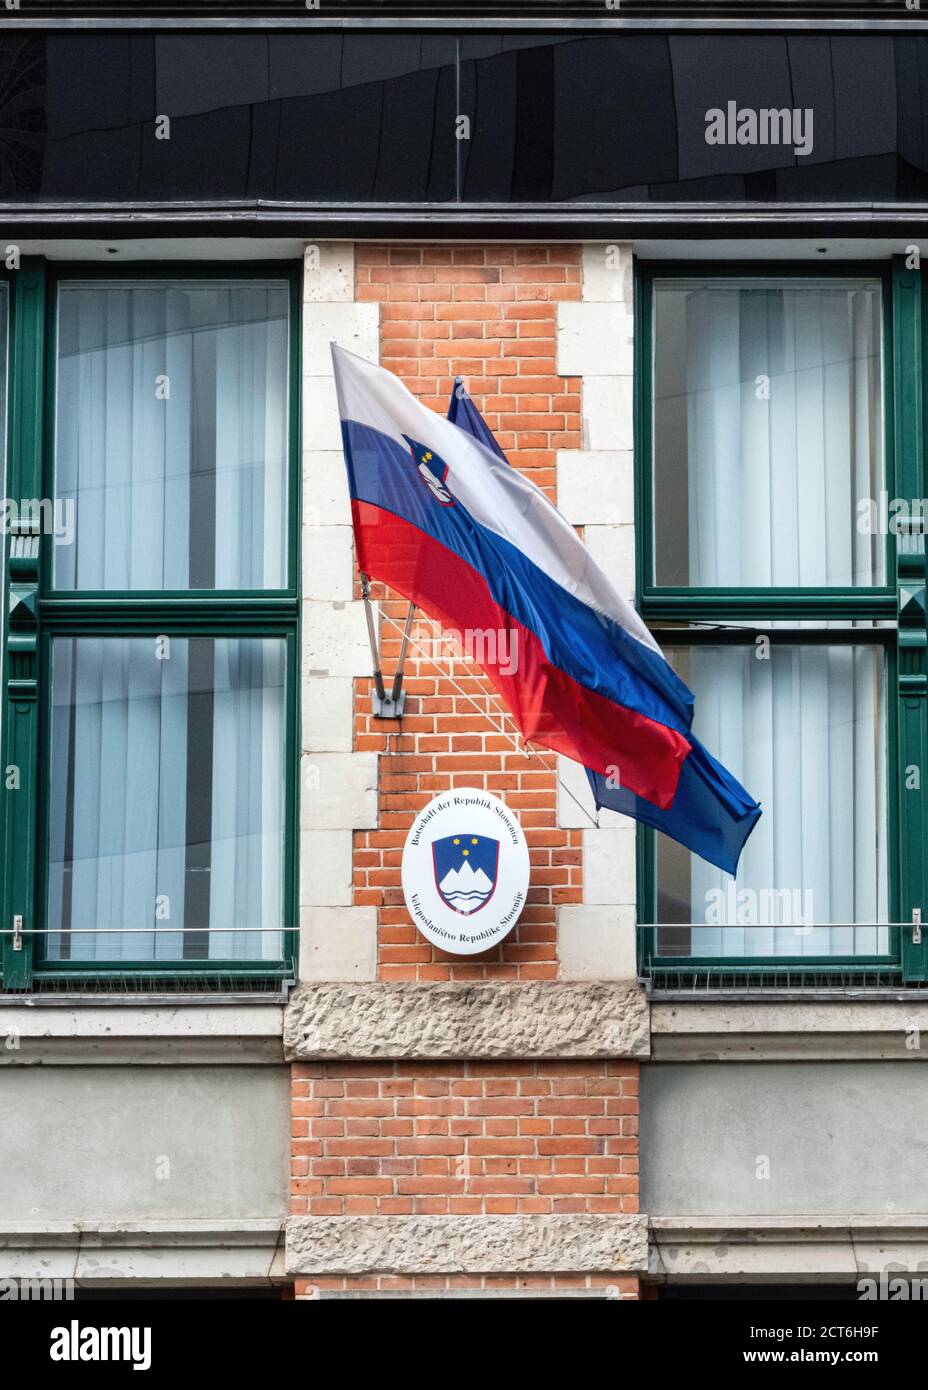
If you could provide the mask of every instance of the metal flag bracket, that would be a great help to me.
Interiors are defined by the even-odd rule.
[[[374,690],[372,694],[372,716],[377,719],[401,719],[404,713],[406,694],[402,687],[405,662],[410,639],[415,607],[413,603],[409,603],[398,660],[389,697],[386,692],[381,665],[378,640],[370,596],[370,580],[368,575],[362,572],[360,578],[373,665]]]

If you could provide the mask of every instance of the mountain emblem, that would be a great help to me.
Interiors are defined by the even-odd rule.
[[[468,916],[480,910],[491,898],[496,888],[499,864],[499,841],[489,837],[462,833],[435,840],[432,844],[433,865],[437,890],[443,902],[455,912]]]

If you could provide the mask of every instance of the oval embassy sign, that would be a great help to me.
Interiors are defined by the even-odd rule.
[[[476,954],[497,945],[512,930],[525,904],[529,881],[529,853],[519,820],[496,796],[476,788],[454,788],[433,798],[417,815],[406,838],[402,861],[402,886],[407,907],[417,930],[433,944],[450,953],[463,955]]]

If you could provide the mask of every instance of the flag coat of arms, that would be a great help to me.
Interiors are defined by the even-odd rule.
[[[620,785],[627,801],[620,809],[633,816],[638,798],[648,813],[673,810],[682,775],[692,814],[694,770],[712,773],[692,732],[693,696],[668,663],[634,608],[619,594],[569,524],[538,488],[508,464],[473,405],[459,424],[436,415],[415,398],[393,374],[333,344],[332,348],[359,568],[386,583],[449,629],[516,633],[517,662],[480,662],[526,738],[583,764],[597,793]],[[725,807],[737,828],[720,847],[727,868],[733,842],[745,839],[761,810],[727,773],[736,794]],[[695,802],[702,794],[705,777],[697,777]],[[708,812],[712,815],[716,792],[710,784]],[[703,847],[718,849],[710,834]]]
[[[490,837],[463,833],[433,840],[432,849],[436,888],[443,902],[455,911],[468,916],[481,910],[491,899],[495,891],[499,868],[499,841]]]

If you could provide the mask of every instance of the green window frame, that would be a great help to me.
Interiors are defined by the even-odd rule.
[[[287,570],[285,587],[272,589],[108,590],[53,590],[51,582],[51,544],[38,534],[5,537],[3,568],[3,646],[0,730],[4,775],[0,784],[0,850],[2,854],[0,988],[4,992],[87,990],[94,981],[122,979],[128,988],[214,988],[274,989],[295,977],[298,911],[297,860],[299,761],[300,387],[301,266],[290,262],[213,263],[187,262],[132,263],[117,267],[95,263],[49,263],[35,258],[8,274],[10,306],[9,325],[6,498],[53,498],[56,332],[59,285],[67,281],[151,281],[272,280],[286,284],[288,333],[286,431]],[[283,697],[283,884],[279,958],[50,959],[46,949],[47,833],[52,641],[62,637],[162,637],[177,638],[267,638],[280,640],[286,659],[286,682]],[[10,786],[5,770],[13,766],[19,770],[19,786]]]
[[[879,956],[677,956],[659,955],[655,831],[637,827],[638,965],[642,976],[667,987],[700,976],[707,982],[756,980],[761,986],[844,979],[879,985],[928,982],[928,933],[919,933],[912,914],[925,908],[928,886],[928,810],[925,791],[906,774],[917,767],[920,780],[928,769],[928,701],[924,538],[886,535],[885,584],[867,587],[686,588],[655,583],[655,528],[661,522],[654,496],[654,283],[679,278],[865,278],[882,282],[884,481],[889,497],[925,499],[925,336],[928,277],[898,256],[881,263],[741,262],[637,262],[634,283],[636,331],[634,377],[636,589],[641,614],[663,648],[755,639],[766,623],[783,625],[766,630],[772,643],[879,643],[885,654],[889,952]],[[810,621],[879,621],[881,627],[810,629]],[[749,636],[721,632],[711,624],[753,624]]]

